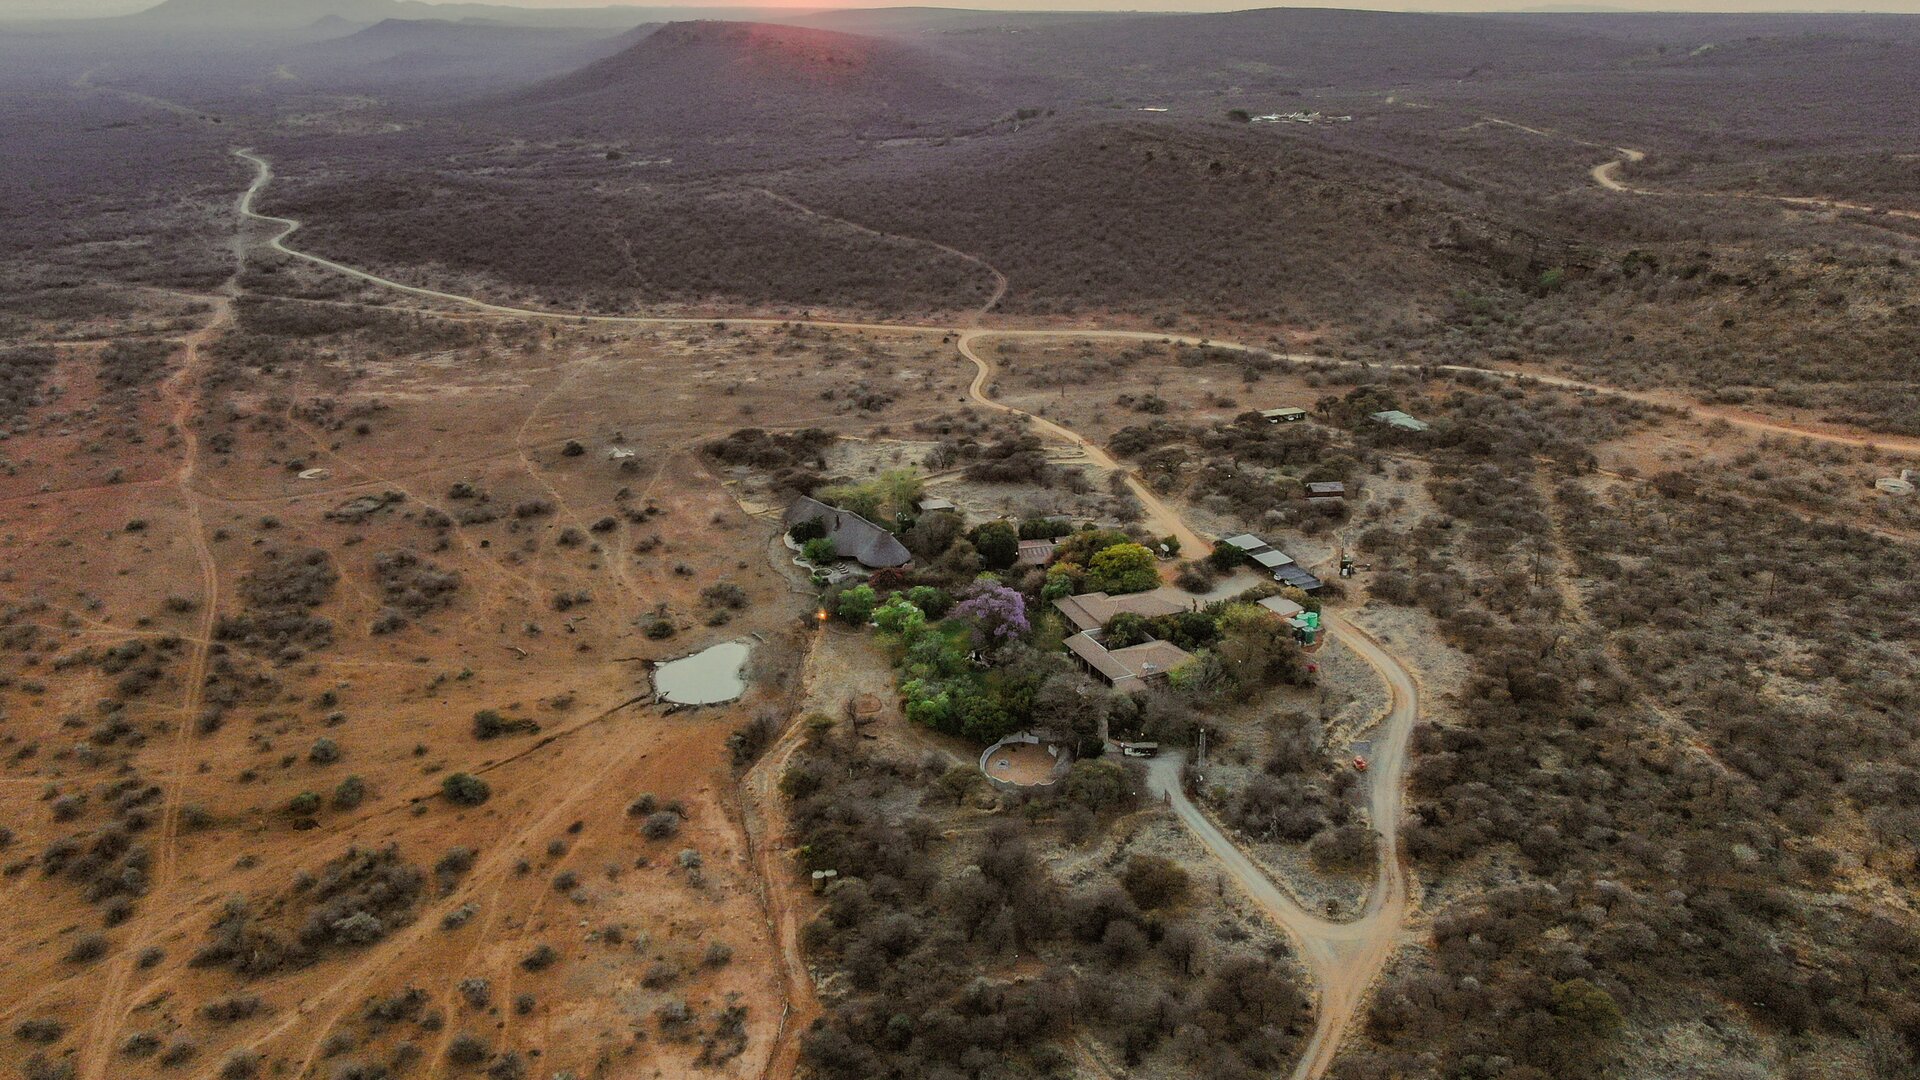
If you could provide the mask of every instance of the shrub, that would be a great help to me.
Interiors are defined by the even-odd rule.
[[[490,798],[491,790],[486,782],[477,777],[462,772],[451,774],[442,780],[442,794],[449,801],[461,806],[477,806],[483,804]]]
[[[643,835],[652,840],[661,840],[673,837],[680,830],[681,822],[679,815],[666,811],[660,811],[648,816],[642,827]]]
[[[228,1054],[223,1060],[219,1072],[220,1080],[251,1080],[259,1074],[261,1057],[257,1052],[245,1049],[236,1049]]]
[[[367,795],[367,788],[363,779],[357,775],[349,775],[336,786],[331,798],[331,805],[338,810],[350,810],[356,808],[363,803]]]
[[[92,962],[105,956],[111,947],[106,936],[96,933],[87,933],[77,938],[65,957],[67,962],[76,964]]]
[[[520,966],[530,972],[537,972],[544,971],[558,961],[560,955],[550,946],[543,943],[533,949],[521,959]]]
[[[449,1042],[446,1054],[448,1061],[458,1065],[471,1065],[480,1063],[488,1058],[488,1047],[479,1037],[467,1032],[462,1032],[455,1035]]]
[[[484,709],[475,713],[473,719],[473,734],[476,739],[483,741],[506,735],[520,733],[537,733],[540,729],[540,724],[530,719],[505,717],[494,709]]]
[[[1153,910],[1178,904],[1187,894],[1189,887],[1189,877],[1186,871],[1171,860],[1164,857],[1151,855],[1134,855],[1129,859],[1121,880],[1125,891],[1142,910]]]
[[[1371,865],[1375,857],[1378,837],[1372,830],[1357,823],[1351,823],[1333,829],[1322,831],[1309,843],[1309,855],[1315,865],[1324,870],[1361,870]]]
[[[46,1044],[57,1042],[65,1033],[65,1025],[56,1019],[48,1018],[34,1018],[19,1021],[13,1029],[14,1036],[21,1041],[35,1043]]]

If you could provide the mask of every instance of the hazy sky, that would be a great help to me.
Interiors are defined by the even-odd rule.
[[[1605,0],[1575,3],[1540,0],[1316,0],[1298,5],[1224,0],[953,0],[936,2],[927,6],[1024,10],[1155,10],[1214,11],[1276,6],[1348,7],[1383,10],[1456,11],[1519,10],[1645,10],[1806,12],[1920,12],[1920,0]],[[76,17],[126,14],[153,6],[158,0],[0,0],[0,18]],[[815,10],[832,8],[900,6],[917,0],[841,0],[822,3],[815,0],[693,0],[687,6],[791,7]],[[509,6],[534,7],[670,6],[663,3],[609,4],[602,0],[518,0]]]

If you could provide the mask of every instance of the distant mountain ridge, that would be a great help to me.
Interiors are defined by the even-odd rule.
[[[938,52],[891,40],[785,25],[750,22],[693,21],[667,24],[623,52],[490,105],[523,127],[528,123],[576,132],[626,136],[731,137],[760,130],[813,130],[828,134],[849,134],[879,127],[905,130],[994,114],[994,104],[970,87],[966,64]]]
[[[419,21],[481,20],[511,25],[618,29],[650,21],[704,17],[726,19],[765,16],[768,12],[749,8],[663,8],[615,5],[560,8],[536,8],[484,3],[426,3],[421,0],[163,0],[158,5],[136,14],[106,21],[122,24],[177,28],[201,28],[239,32],[299,30],[332,18],[367,27],[388,20]]]
[[[505,83],[528,83],[560,74],[619,51],[639,38],[635,31],[614,35],[603,29],[522,26],[475,19],[387,19],[354,32],[289,49],[281,56],[282,67],[294,77],[322,85],[345,88],[385,89],[430,84],[442,94],[481,93]]]

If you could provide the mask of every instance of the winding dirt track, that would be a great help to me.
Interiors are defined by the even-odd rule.
[[[1726,192],[1648,189],[1631,186],[1620,179],[1619,173],[1622,166],[1646,160],[1646,152],[1637,149],[1618,147],[1619,157],[1595,166],[1589,174],[1597,184],[1609,190],[1637,195],[1732,199],[1778,203],[1805,209],[1853,212],[1916,220],[1920,220],[1920,211],[1880,207],[1836,199],[1745,191],[1730,191]]]
[[[1359,915],[1351,921],[1332,921],[1308,909],[1266,876],[1184,793],[1184,755],[1172,754],[1153,759],[1148,776],[1153,793],[1166,797],[1175,813],[1260,907],[1293,938],[1300,957],[1319,985],[1316,1025],[1291,1075],[1294,1080],[1315,1080],[1328,1072],[1346,1033],[1364,1005],[1368,991],[1401,940],[1410,904],[1409,883],[1401,852],[1400,825],[1410,737],[1418,718],[1418,688],[1413,674],[1373,638],[1341,618],[1328,614],[1325,623],[1332,635],[1351,648],[1378,672],[1390,690],[1390,703],[1375,738],[1369,810],[1380,839],[1374,882]]]
[[[972,315],[965,326],[757,317],[624,316],[586,314],[497,304],[473,297],[410,285],[289,246],[285,241],[302,226],[297,220],[262,214],[253,209],[255,198],[274,177],[268,161],[243,148],[234,153],[256,166],[256,177],[241,199],[241,211],[245,217],[281,226],[281,231],[266,242],[276,252],[385,288],[502,315],[587,324],[678,326],[726,324],[744,326],[804,326],[855,331],[958,335],[970,345],[981,336],[1056,339],[1161,342],[1242,352],[1299,364],[1355,364],[1340,358],[1283,352],[1226,340],[1143,331],[1060,328],[975,328],[986,307]],[[1782,422],[1733,408],[1698,404],[1674,394],[1630,390],[1547,374],[1455,365],[1373,364],[1381,368],[1403,367],[1533,381],[1559,388],[1609,394],[1654,405],[1685,408],[1696,415],[1723,420],[1746,430],[1920,455],[1920,437],[1866,436],[1825,426]],[[1066,432],[1070,442],[1086,446],[1078,437]],[[966,355],[978,365],[982,361],[969,351]],[[999,302],[997,292],[987,307]]]
[[[1291,935],[1320,992],[1316,1026],[1292,1075],[1295,1080],[1316,1080],[1327,1072],[1369,989],[1399,943],[1411,900],[1399,836],[1410,736],[1418,717],[1418,686],[1409,668],[1377,641],[1342,618],[1328,616],[1327,629],[1374,667],[1390,690],[1390,703],[1376,736],[1370,795],[1371,820],[1381,836],[1375,881],[1358,917],[1338,923],[1303,907],[1262,872],[1185,796],[1180,779],[1185,759],[1176,753],[1156,760],[1149,774],[1154,791],[1164,794],[1177,815],[1262,909]],[[1232,342],[1130,330],[981,328],[976,324],[1004,293],[1004,278],[997,274],[995,296],[962,327],[807,319],[588,315],[498,304],[473,297],[410,285],[288,246],[287,241],[302,223],[256,212],[253,201],[273,178],[270,163],[248,150],[234,151],[257,168],[255,178],[239,202],[242,215],[282,227],[266,244],[276,252],[382,287],[500,315],[584,323],[668,326],[691,325],[805,326],[855,331],[953,335],[959,352],[977,368],[968,395],[983,407],[1025,417],[1040,431],[1075,448],[1096,466],[1122,472],[1158,531],[1178,537],[1189,554],[1207,550],[1211,545],[1104,449],[1062,425],[994,400],[989,393],[997,368],[976,346],[986,337],[1167,342],[1240,351],[1302,364],[1346,363],[1332,358],[1284,353]],[[1667,406],[1679,405],[1756,431],[1920,453],[1920,439],[1874,437],[1785,424],[1732,410],[1707,407],[1664,395],[1629,391],[1559,377],[1457,366],[1427,369],[1466,372],[1620,396]],[[1595,181],[1620,191],[1616,161],[1594,168]],[[778,1065],[791,1060],[791,1046],[775,1047]],[[1638,151],[1621,151],[1637,161]]]

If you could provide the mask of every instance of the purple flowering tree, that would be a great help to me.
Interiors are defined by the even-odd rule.
[[[972,623],[975,648],[993,650],[1024,635],[1030,630],[1024,597],[1016,590],[994,582],[979,582],[969,588],[961,602],[951,610],[951,617],[965,619]]]

